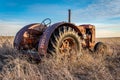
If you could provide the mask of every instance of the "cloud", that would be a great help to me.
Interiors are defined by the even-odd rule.
[[[118,31],[112,31],[104,29],[100,29],[102,30],[96,30],[96,37],[120,37],[120,32]]]
[[[73,12],[75,12],[74,17],[74,19],[78,20],[91,21],[95,21],[93,22],[99,21],[103,21],[111,18],[120,17],[120,8],[119,3],[120,5],[120,0],[97,0],[97,1],[91,4],[85,8],[83,9],[78,9]]]
[[[25,24],[24,22],[17,22],[13,21],[15,22],[11,21],[6,21],[0,20],[0,35],[14,36],[16,36],[14,35],[18,32],[17,31],[21,29]]]
[[[67,20],[67,9],[72,8],[73,6],[72,13],[72,21],[76,23],[87,23],[92,24],[96,26],[96,29],[97,37],[112,37],[112,36],[116,37],[120,35],[120,31],[119,24],[120,19],[116,19],[119,18],[120,18],[120,8],[119,3],[120,5],[120,0],[93,0],[96,2],[93,2],[87,5],[88,6],[80,7],[78,8],[80,2],[79,1],[81,0],[76,0],[78,1],[74,2],[78,4],[76,5],[72,3],[74,5],[68,5],[64,4],[60,5],[54,4],[46,4],[36,3],[28,5],[25,6],[25,11],[23,15],[20,15],[23,17],[16,17],[19,15],[11,17],[14,20],[10,20],[12,19],[8,17],[11,16],[13,15],[8,14],[4,14],[0,13],[3,18],[0,18],[3,20],[0,20],[0,34],[7,35],[15,35],[17,31],[27,24],[29,24],[35,21],[35,22],[42,21],[41,19],[48,17],[52,18],[52,21],[58,21],[56,22],[63,20]],[[11,4],[9,5],[13,6],[16,4]],[[69,1],[73,1],[73,2],[75,1],[71,0]],[[112,24],[112,25],[109,24],[113,23]],[[107,21],[107,25],[106,23]],[[20,20],[17,20],[18,19]],[[101,24],[98,24],[99,23]]]
[[[15,36],[15,35],[21,28],[27,24],[31,24],[29,23],[21,22],[17,22],[13,21],[15,22],[11,21],[13,22],[0,20],[0,35],[5,35],[12,36],[10,35],[14,36]],[[120,31],[119,33],[120,27],[117,25],[109,25],[98,24],[94,25],[96,26],[96,36],[99,37],[120,37]]]
[[[96,37],[120,37],[120,26],[117,24],[95,24],[96,30]]]

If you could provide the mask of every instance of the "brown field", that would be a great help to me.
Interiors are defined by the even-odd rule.
[[[93,54],[87,50],[85,51],[84,51],[83,55],[76,60],[70,61],[72,62],[64,61],[57,61],[56,59],[52,58],[43,58],[41,63],[34,63],[30,61],[28,61],[28,57],[27,57],[20,55],[18,51],[14,49],[12,44],[13,42],[13,37],[0,37],[0,80],[120,80],[120,38],[101,38],[96,40],[99,41],[106,43],[109,48],[109,52],[105,54],[110,54],[108,55],[103,57],[96,54]]]

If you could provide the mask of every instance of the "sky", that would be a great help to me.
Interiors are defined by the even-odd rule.
[[[68,9],[71,9],[72,13],[72,23],[79,25],[86,24],[91,24],[96,26],[96,36],[99,37],[120,37],[120,0],[0,0],[0,35],[15,36],[15,35],[20,29],[26,25],[33,23],[41,23],[45,18],[49,18],[52,20],[52,24],[56,23],[57,22],[66,21],[67,23],[68,17]]]

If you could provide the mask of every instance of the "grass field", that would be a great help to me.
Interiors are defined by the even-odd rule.
[[[75,61],[67,62],[66,61],[60,62],[53,58],[43,58],[41,63],[36,64],[29,61],[28,62],[28,57],[24,56],[21,55],[18,51],[14,49],[12,44],[13,42],[13,37],[0,37],[0,80],[120,80],[120,38],[99,38],[95,40],[98,42],[100,41],[106,43],[109,48],[109,52],[105,54],[110,54],[104,58],[103,57],[98,55],[100,53],[96,54],[93,54],[87,50]]]

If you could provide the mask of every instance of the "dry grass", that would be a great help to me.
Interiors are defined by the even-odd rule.
[[[78,57],[78,59],[70,62],[66,61],[57,61],[57,60],[52,58],[50,59],[46,58],[42,59],[42,62],[38,64],[34,64],[29,62],[26,57],[22,56],[22,58],[19,52],[13,48],[12,41],[13,43],[13,37],[0,37],[0,80],[119,80],[120,78],[120,42],[120,38],[113,38],[107,39],[109,38],[103,39],[97,39],[97,41],[101,41],[106,43],[110,48],[109,53],[110,55],[103,59],[103,57],[96,55],[93,54],[87,50],[84,51],[82,56]]]

